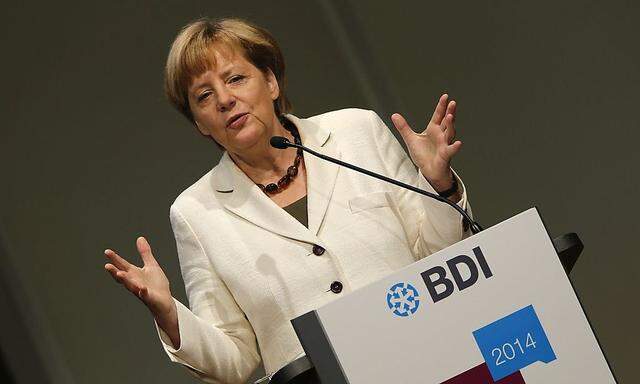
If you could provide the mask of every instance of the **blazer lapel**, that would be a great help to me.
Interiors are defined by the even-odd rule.
[[[225,151],[220,161],[218,172],[214,174],[212,181],[215,194],[218,200],[226,209],[240,217],[264,229],[288,238],[310,243],[315,243],[315,237],[302,225],[265,195],[235,164]]]
[[[307,175],[308,230],[264,194],[235,164],[225,151],[212,177],[212,186],[217,199],[227,210],[264,229],[289,238],[313,244],[318,243],[317,234],[324,218],[334,188],[339,166],[317,158],[309,154],[305,154],[304,158]],[[314,123],[307,120],[300,119],[292,115],[286,115],[298,128],[303,144],[317,151],[333,157],[339,157],[339,153],[329,139],[330,135],[329,131]]]
[[[315,235],[317,235],[324,219],[334,188],[339,169],[338,165],[316,157],[305,152],[304,158],[307,175],[308,223],[309,230]],[[300,119],[292,115],[286,115],[299,129],[301,139],[304,145],[316,151],[335,158],[340,158],[340,154],[336,146],[335,140],[330,140],[331,131],[310,120]]]

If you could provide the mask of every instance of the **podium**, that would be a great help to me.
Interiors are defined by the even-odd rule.
[[[551,240],[537,209],[533,208],[401,269],[378,281],[291,321],[306,354],[281,369],[271,377],[271,384],[438,383],[442,384],[477,383],[616,383],[614,377],[567,275],[575,263],[583,247],[578,235],[570,234]]]

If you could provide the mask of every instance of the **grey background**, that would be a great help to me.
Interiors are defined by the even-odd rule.
[[[270,29],[281,44],[288,63],[288,89],[299,117],[345,107],[370,108],[387,118],[392,111],[404,112],[416,129],[424,125],[440,92],[447,91],[459,101],[458,131],[464,147],[453,163],[467,186],[476,217],[486,228],[534,205],[539,208],[552,234],[577,231],[587,247],[570,277],[620,383],[640,380],[634,363],[639,338],[637,300],[640,263],[636,244],[638,208],[635,201],[640,184],[635,167],[639,164],[637,108],[640,77],[636,22],[640,13],[636,1],[492,2],[361,2],[342,0],[312,1],[243,1],[227,2],[195,1],[70,3],[44,2],[5,5],[0,18],[3,80],[0,161],[3,180],[0,190],[0,317],[2,353],[17,382],[86,383],[195,383],[184,370],[170,363],[161,348],[149,313],[137,300],[115,284],[103,269],[103,248],[111,247],[138,262],[133,241],[137,235],[147,235],[178,299],[187,303],[168,219],[168,207],[178,193],[215,165],[221,153],[168,105],[162,94],[162,71],[168,47],[180,27],[199,16],[241,16]]]

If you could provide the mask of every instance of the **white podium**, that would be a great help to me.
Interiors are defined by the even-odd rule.
[[[612,383],[616,382],[537,210],[533,208],[400,270],[391,275],[292,321],[302,345],[323,384],[420,383],[472,384],[501,383],[553,384],[570,383]]]

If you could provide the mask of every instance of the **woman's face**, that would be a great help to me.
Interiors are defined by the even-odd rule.
[[[203,134],[213,138],[228,151],[239,153],[251,150],[255,145],[268,142],[277,120],[275,115],[273,101],[279,97],[278,83],[271,71],[265,74],[244,58],[243,54],[231,49],[213,49],[216,65],[199,76],[194,77],[188,91],[190,108],[199,130]]]

